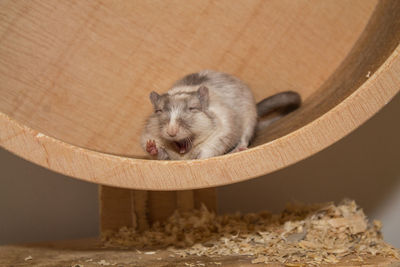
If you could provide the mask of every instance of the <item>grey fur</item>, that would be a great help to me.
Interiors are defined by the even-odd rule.
[[[277,111],[283,115],[285,115],[298,108],[301,106],[301,97],[298,93],[291,91],[285,91],[287,92],[282,92],[272,96],[268,97],[257,103],[257,111],[259,118],[273,112]]]
[[[257,126],[257,110],[253,95],[248,86],[234,76],[224,73],[207,70],[188,75],[175,83],[166,94],[160,95],[152,93],[151,98],[155,112],[147,120],[141,140],[142,147],[146,150],[146,145],[149,140],[154,140],[158,151],[156,159],[169,159],[178,160],[208,158],[230,152],[234,152],[247,148]],[[278,103],[284,106],[284,102],[263,100],[260,109],[266,109],[269,105]],[[284,100],[284,96],[276,99]]]
[[[176,82],[173,86],[173,87],[180,86],[193,86],[200,85],[208,80],[208,78],[206,75],[202,75],[199,73],[193,73],[187,75],[180,80]]]

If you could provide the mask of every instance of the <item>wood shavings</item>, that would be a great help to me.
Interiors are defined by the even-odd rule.
[[[108,266],[112,264],[104,260],[99,260],[101,261],[97,262],[98,264],[104,266]]]
[[[338,263],[343,258],[350,255],[354,258],[362,260],[367,257],[377,255],[399,259],[399,251],[385,243],[380,232],[382,225],[378,220],[368,224],[366,216],[354,201],[346,200],[338,205],[331,203],[312,205],[289,204],[281,214],[259,213],[222,215],[218,216],[208,211],[205,206],[198,210],[183,213],[175,212],[166,222],[153,224],[148,231],[140,232],[125,227],[116,232],[107,232],[102,236],[105,247],[140,248],[167,248],[168,252],[178,257],[199,256],[215,257],[240,255],[251,257],[252,263],[279,263],[291,266],[330,264]]]
[[[31,256],[29,256],[25,258],[24,261],[29,261],[33,259],[33,257]]]

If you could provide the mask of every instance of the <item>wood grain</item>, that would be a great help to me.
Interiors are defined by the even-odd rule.
[[[199,209],[203,203],[209,210],[215,212],[217,208],[215,188],[193,190],[173,191],[155,191],[135,190],[105,186],[99,186],[100,198],[99,197],[100,206],[100,231],[103,232],[109,230],[117,230],[123,227],[135,228],[139,231],[144,231],[153,223],[158,221],[161,222],[167,220],[176,210],[183,212],[191,210],[195,208]]]
[[[144,223],[138,222],[138,216],[143,219],[142,213],[134,209],[134,204],[136,204],[133,197],[133,190],[125,190],[112,187],[102,186],[99,188],[100,220],[100,231],[102,232],[106,230],[117,230],[124,226],[131,228],[137,228],[143,230],[146,228],[146,224],[144,224],[148,221],[144,217]],[[139,205],[136,206],[140,207]]]
[[[250,257],[236,256],[234,255],[225,257],[213,258],[200,257],[176,258],[169,257],[169,253],[164,250],[158,250],[154,255],[148,255],[130,250],[104,249],[98,241],[94,239],[87,240],[63,241],[56,242],[26,245],[18,245],[0,246],[0,266],[33,266],[42,267],[65,266],[73,266],[80,264],[86,267],[96,267],[101,265],[99,262],[103,261],[110,264],[129,266],[168,267],[173,266],[184,267],[192,265],[195,266],[203,266],[240,267],[282,267],[288,265],[276,264],[252,264]],[[355,266],[372,267],[400,267],[400,261],[393,258],[387,258],[376,256],[367,259],[361,262],[354,261],[350,257],[336,264],[320,265],[326,267],[351,267]],[[32,260],[24,261],[27,256],[32,256]]]
[[[379,110],[400,90],[400,2],[395,0],[319,1],[263,1],[259,0],[239,1],[174,1],[169,3],[154,1],[115,1],[107,2],[1,1],[0,7],[0,145],[24,158],[55,171],[99,184],[136,189],[157,190],[178,190],[212,187],[241,181],[268,173],[287,166],[313,154],[330,145],[355,129]],[[300,92],[305,101],[302,108],[268,129],[259,132],[252,148],[246,151],[205,160],[176,162],[146,160],[137,142],[143,121],[150,111],[147,95],[152,90],[165,91],[174,80],[187,73],[205,68],[217,69],[232,73],[249,83],[258,99],[277,92],[292,89]]]

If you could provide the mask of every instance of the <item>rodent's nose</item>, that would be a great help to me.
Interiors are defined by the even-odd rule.
[[[175,137],[177,135],[178,129],[176,128],[168,128],[167,130],[167,134],[171,137]]]

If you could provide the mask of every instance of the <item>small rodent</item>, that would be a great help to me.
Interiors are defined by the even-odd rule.
[[[207,70],[196,73],[190,74],[177,81],[167,93],[160,95],[154,91],[149,95],[155,111],[147,120],[141,139],[141,145],[153,158],[164,160],[202,159],[247,149],[257,125],[258,118],[273,112],[279,111],[279,117],[299,107],[301,103],[301,97],[295,92],[283,92],[267,98],[256,104],[252,93],[248,86],[237,78],[225,73]]]

